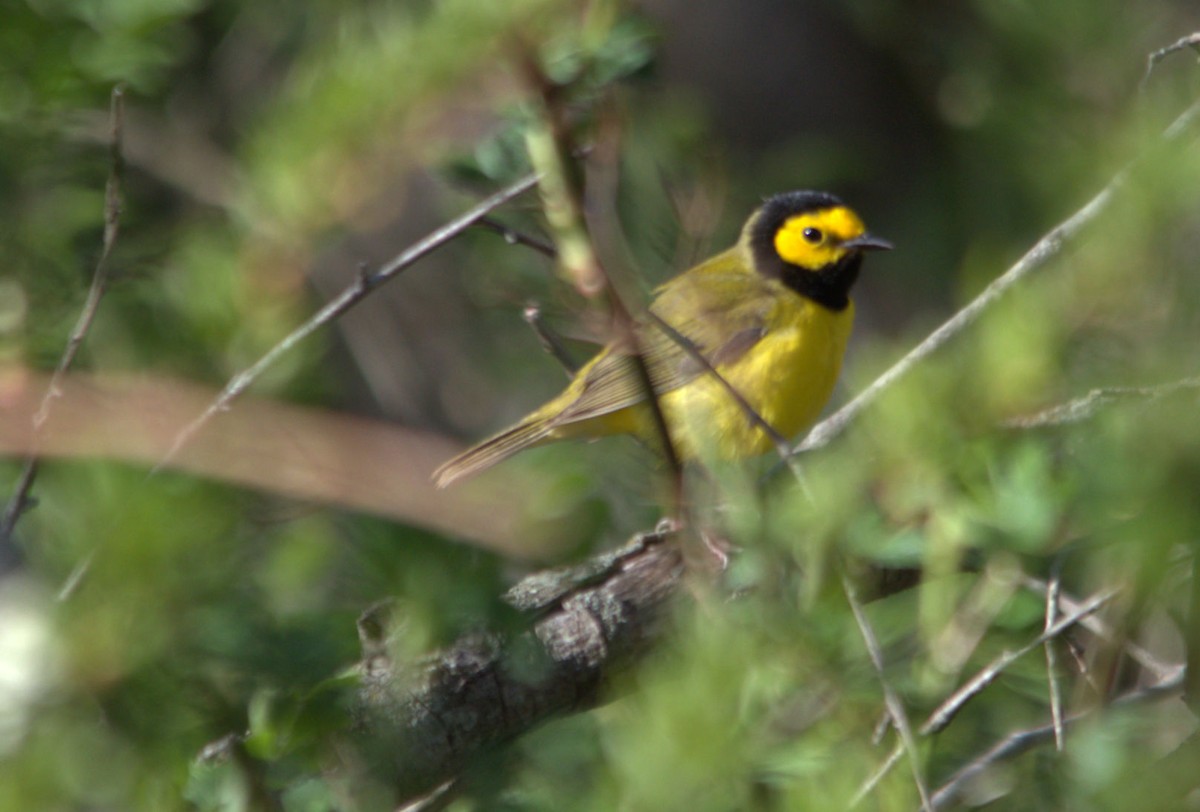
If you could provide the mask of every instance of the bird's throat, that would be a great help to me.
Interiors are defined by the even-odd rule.
[[[780,272],[779,277],[783,284],[805,297],[835,312],[843,311],[849,304],[849,292],[857,280],[863,259],[861,253],[852,253],[835,263],[814,271],[780,262]]]

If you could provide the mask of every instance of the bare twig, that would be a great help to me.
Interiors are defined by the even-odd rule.
[[[485,228],[501,236],[505,242],[511,245],[519,244],[530,248],[551,259],[556,259],[558,255],[555,246],[551,243],[507,226],[490,217],[481,217],[475,225]]]
[[[1151,76],[1156,67],[1163,59],[1172,54],[1190,48],[1200,56],[1200,32],[1195,32],[1181,38],[1174,43],[1150,53],[1147,57],[1145,72],[1139,86],[1139,92],[1144,92]]]
[[[542,348],[558,362],[565,372],[568,378],[572,377],[577,370],[577,365],[566,350],[558,334],[548,327],[542,318],[541,309],[537,303],[531,302],[524,307],[523,318],[535,333]]]
[[[1153,401],[1176,395],[1200,391],[1200,375],[1149,387],[1118,387],[1096,388],[1081,396],[1030,415],[1013,418],[1002,423],[1005,428],[1028,429],[1074,424],[1095,417],[1100,411],[1109,406],[1130,401]]]
[[[1058,676],[1056,651],[1053,640],[1047,640],[1044,645],[1052,724],[1054,728],[1055,749],[1060,752],[1063,750],[1062,706],[1061,691]],[[1045,607],[1044,632],[1049,632],[1055,624],[1061,587],[1060,574],[1062,562],[1062,555],[1055,558],[1046,591]]]
[[[1055,724],[1048,724],[1011,733],[995,745],[956,771],[934,794],[932,799],[935,810],[945,808],[955,800],[966,784],[992,765],[1025,752],[1055,736]],[[1179,666],[1170,675],[1151,687],[1131,691],[1117,698],[1112,705],[1128,705],[1154,700],[1178,691],[1183,685],[1186,670]],[[1070,727],[1104,707],[1100,706],[1094,709],[1074,714],[1064,720],[1064,727]]]
[[[925,782],[915,741],[910,723],[902,702],[885,676],[883,660],[878,642],[853,588],[847,576],[843,576],[843,588],[874,667],[880,680],[888,712],[899,735],[903,749],[907,751],[914,780],[920,796],[923,810],[931,812],[932,808],[928,789]]]
[[[152,471],[158,472],[179,453],[216,414],[224,410],[272,365],[306,338],[342,315],[365,298],[378,287],[398,275],[423,257],[457,237],[494,210],[535,187],[538,182],[538,174],[532,173],[487,198],[458,217],[433,231],[407,248],[374,273],[359,273],[354,282],[307,320],[270,349],[256,362],[232,377],[220,394],[205,410],[176,435],[170,448]]]
[[[111,253],[119,234],[121,209],[121,183],[123,171],[124,84],[119,84],[111,91],[109,137],[110,169],[105,188],[104,227],[101,250],[81,312],[68,338],[66,346],[52,377],[38,411],[33,417],[33,429],[35,440],[42,433],[49,418],[53,403],[60,395],[63,377],[72,365],[97,314],[101,300],[107,288]],[[39,470],[39,458],[36,449],[26,459],[23,469],[0,522],[0,545],[8,543],[19,519],[30,504],[30,492]]]
[[[543,349],[555,359],[570,378],[577,369],[577,365],[566,350],[559,336],[545,324],[539,304],[535,302],[529,302],[523,310],[523,318],[534,332]],[[558,258],[558,250],[553,244],[502,224],[490,217],[486,217],[479,220],[477,224],[498,234],[510,245],[524,245],[553,260]]]
[[[991,283],[972,301],[939,327],[853,399],[834,414],[814,427],[793,452],[800,453],[822,448],[845,431],[865,408],[873,404],[884,392],[975,321],[1013,287],[1047,264],[1107,209],[1116,193],[1126,184],[1131,173],[1144,160],[1143,156],[1136,159],[1116,174],[1102,190],[1074,214],[1049,231],[1016,263]],[[1177,141],[1189,131],[1200,117],[1200,100],[1182,113],[1163,133],[1161,140],[1169,144]]]
[[[899,742],[893,748],[888,756],[862,784],[851,800],[850,807],[854,808],[860,805],[865,798],[871,794],[883,779],[899,761],[904,756],[905,750],[903,743]]]
[[[944,729],[971,699],[978,695],[997,678],[1014,662],[1029,652],[1061,634],[1086,616],[1095,612],[1116,595],[1119,590],[1114,588],[1097,594],[1076,609],[1047,628],[1037,637],[1014,651],[1006,652],[997,657],[954,692],[933,711],[920,729],[921,735],[932,735]]]
[[[399,807],[395,812],[440,812],[445,809],[456,800],[457,794],[452,790],[456,789],[457,779],[449,779],[438,786],[427,794]]]
[[[992,682],[1010,665],[1025,654],[1055,638],[1077,623],[1082,623],[1116,594],[1115,589],[1097,595],[1082,605],[1072,605],[1069,613],[1044,630],[1041,635],[1015,651],[1006,653],[996,658],[965,683],[927,717],[918,732],[923,736],[933,735],[945,728],[970,699],[977,695]],[[856,807],[876,787],[902,757],[906,746],[902,741],[894,747],[885,760],[866,780],[855,795],[851,805]],[[1052,733],[1054,724],[1047,727]]]
[[[1079,624],[1093,634],[1106,641],[1119,643],[1129,657],[1160,679],[1173,672],[1175,666],[1160,660],[1145,648],[1130,640],[1118,637],[1101,618],[1093,614],[1081,617]],[[1023,584],[1026,589],[1040,595],[1045,595],[1049,585],[1043,580],[1028,575],[1023,577]],[[1058,602],[1061,609],[1069,613],[1075,613],[1083,604],[1071,595],[1060,591]]]

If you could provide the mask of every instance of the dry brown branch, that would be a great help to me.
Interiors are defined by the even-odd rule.
[[[507,226],[490,217],[482,217],[475,223],[479,227],[484,228],[500,236],[507,243],[511,245],[523,245],[530,248],[548,258],[557,259],[557,251],[553,244]]]
[[[971,699],[977,696],[1013,663],[1029,652],[1058,636],[1077,623],[1084,617],[1095,612],[1115,596],[1118,590],[1110,589],[1099,593],[1043,631],[1039,636],[1017,649],[1000,655],[979,671],[935,709],[920,729],[921,735],[932,735],[944,729]]]
[[[1091,614],[1081,617],[1079,624],[1089,632],[1106,641],[1119,643],[1126,654],[1141,667],[1149,671],[1155,679],[1161,680],[1174,671],[1177,666],[1162,661],[1146,649],[1135,642],[1118,635],[1098,616]],[[1059,591],[1058,602],[1061,609],[1069,613],[1076,613],[1083,604],[1079,600],[1067,593]],[[1028,575],[1022,578],[1024,588],[1043,596],[1048,588],[1047,582]]]
[[[524,319],[534,332],[542,348],[558,362],[569,379],[573,377],[578,367],[567,351],[560,337],[542,319],[541,308],[537,303],[531,302],[525,306],[522,314]]]
[[[456,445],[442,436],[415,431],[389,422],[248,395],[230,412],[206,428],[205,442],[192,444],[172,459],[171,469],[312,503],[362,512],[423,528],[518,559],[550,558],[563,540],[561,529],[526,514],[521,498],[546,483],[530,474],[483,478],[454,491],[436,490],[429,478],[435,467],[454,452]],[[38,442],[39,453],[46,458],[108,458],[147,467],[162,459],[180,425],[211,403],[217,390],[184,380],[144,375],[70,372],[62,378],[51,429]],[[4,417],[0,422],[0,456],[19,456],[32,450],[31,417],[36,411],[50,375],[0,365],[0,394]]]

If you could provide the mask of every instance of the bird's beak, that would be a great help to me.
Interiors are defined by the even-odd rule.
[[[859,236],[841,243],[841,248],[852,250],[891,250],[894,246],[890,242],[867,233],[865,233]]]

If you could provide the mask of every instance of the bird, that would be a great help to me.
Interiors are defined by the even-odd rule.
[[[770,196],[747,219],[734,246],[677,275],[654,290],[648,317],[637,321],[630,340],[610,342],[576,372],[564,391],[513,425],[442,464],[432,476],[441,488],[483,471],[525,449],[559,440],[631,433],[652,445],[661,442],[662,428],[649,400],[655,398],[673,450],[681,460],[741,459],[761,455],[775,446],[775,436],[792,437],[812,426],[830,398],[841,367],[855,315],[851,294],[867,251],[890,250],[893,244],[869,233],[859,214],[828,191],[796,190]]]

